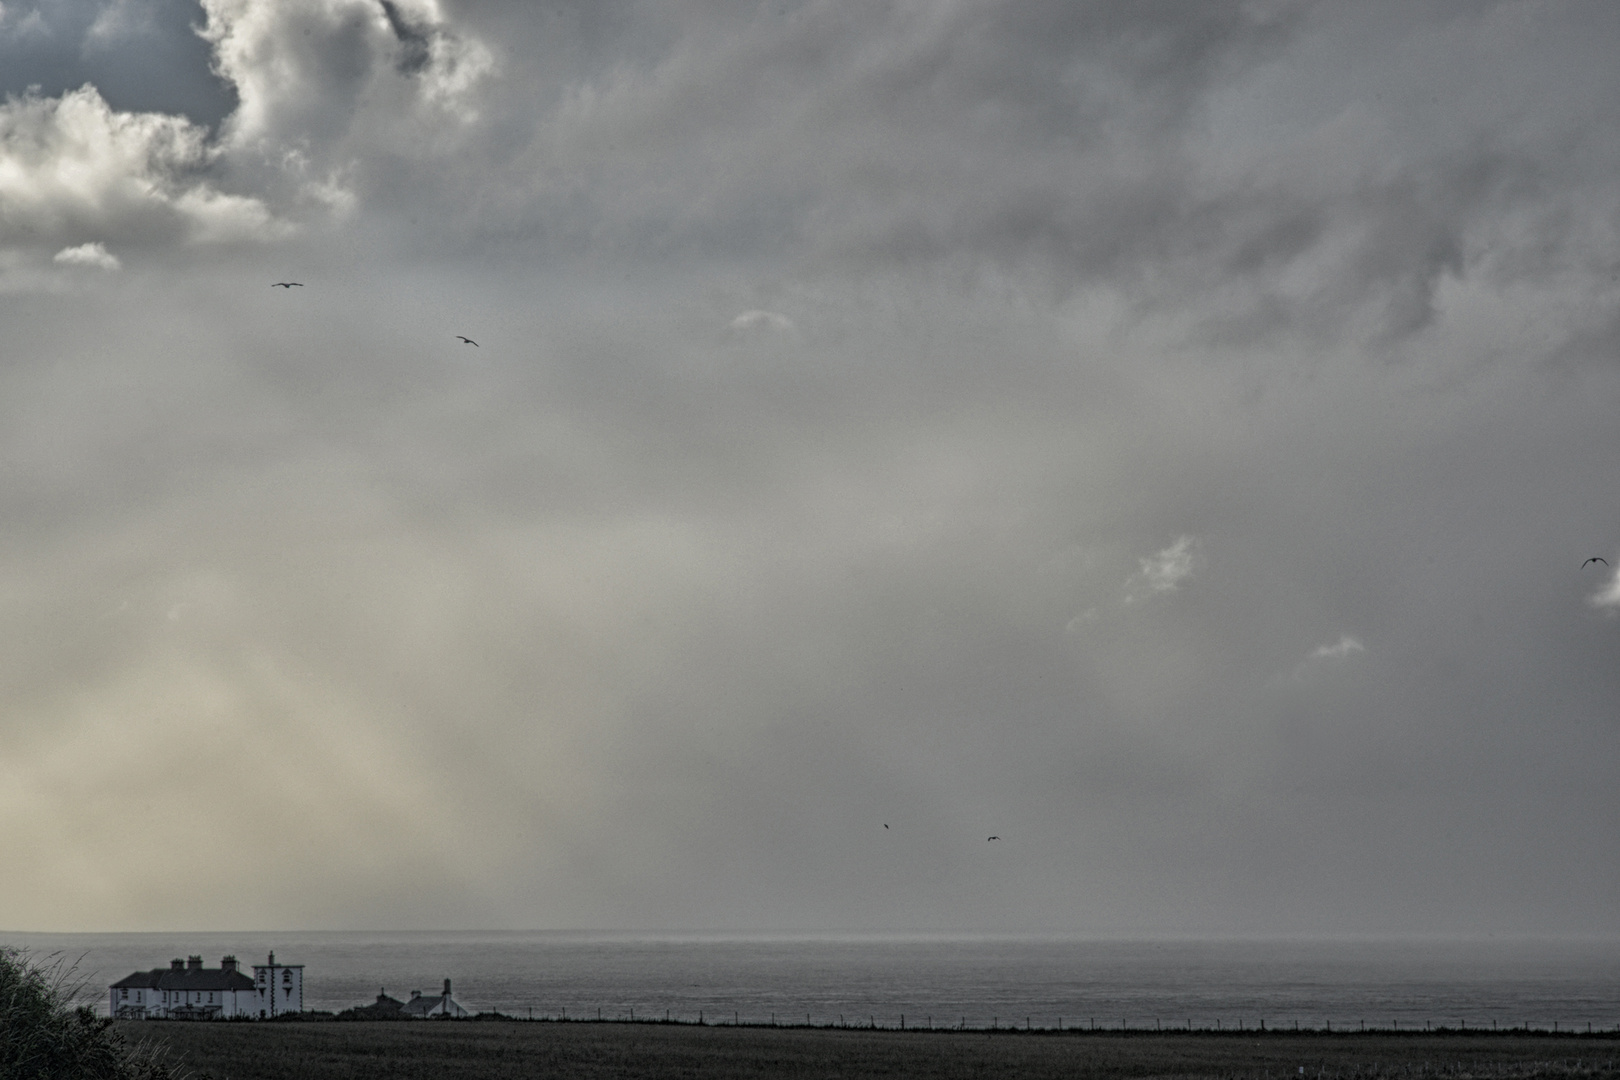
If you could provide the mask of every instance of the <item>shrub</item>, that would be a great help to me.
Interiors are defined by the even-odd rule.
[[[114,1027],[111,1019],[97,1017],[91,1008],[71,1004],[75,987],[67,982],[73,970],[57,962],[43,967],[15,949],[0,948],[0,1076],[10,1080],[182,1080],[183,1073],[162,1060],[162,1054],[145,1043],[131,1043]]]

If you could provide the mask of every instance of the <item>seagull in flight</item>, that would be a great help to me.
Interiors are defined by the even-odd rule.
[[[1600,557],[1592,557],[1582,564],[1583,567],[1594,562],[1601,562],[1607,567],[1609,565],[1606,560]]]
[[[1001,838],[997,835],[992,835],[987,838],[987,841],[993,841],[998,840]]]
[[[304,287],[303,283],[295,282],[279,282],[273,283],[272,287],[281,287],[289,289],[292,287]]]
[[[478,347],[478,344],[470,339],[464,336],[457,335],[458,341]]]

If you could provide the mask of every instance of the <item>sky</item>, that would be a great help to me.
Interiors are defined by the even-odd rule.
[[[0,10],[0,813],[0,928],[21,931],[372,929],[1036,930],[1096,934],[1620,934],[1620,7],[1607,2],[1205,0],[4,0]]]

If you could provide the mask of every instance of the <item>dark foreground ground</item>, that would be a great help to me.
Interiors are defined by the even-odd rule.
[[[150,1022],[119,1025],[129,1036],[162,1044],[196,1075],[226,1080],[507,1080],[548,1077],[618,1080],[632,1078],[829,1078],[902,1077],[929,1080],[996,1077],[1045,1078],[1207,1077],[1310,1078],[1620,1077],[1620,1038],[1524,1034],[1114,1033],[909,1032],[606,1023],[434,1022],[402,1023],[202,1023]]]

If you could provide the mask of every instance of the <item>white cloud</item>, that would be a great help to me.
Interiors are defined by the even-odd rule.
[[[359,202],[367,160],[433,157],[443,161],[457,132],[477,118],[473,88],[495,65],[489,48],[452,30],[435,0],[206,0],[203,36],[213,46],[215,72],[234,85],[240,105],[224,122],[218,139],[183,115],[114,110],[92,83],[53,97],[34,92],[0,102],[0,249],[79,249],[93,236],[122,246],[276,240],[290,233],[297,214],[342,218]],[[150,0],[116,0],[101,7],[85,38],[86,50],[121,48],[153,26]],[[5,29],[13,35],[27,27],[5,10]],[[60,261],[88,265],[80,256],[64,255]],[[221,190],[220,176],[229,176],[234,191]]]
[[[92,267],[110,271],[120,269],[121,264],[117,257],[108,252],[101,242],[92,242],[73,247],[65,248],[57,252],[53,261],[63,264]]]
[[[1366,647],[1357,639],[1349,635],[1343,635],[1336,644],[1318,646],[1311,654],[1311,659],[1342,660],[1354,654],[1364,652]]]
[[[1139,559],[1139,571],[1127,580],[1125,602],[1131,603],[1145,596],[1158,595],[1176,591],[1183,582],[1192,576],[1198,553],[1198,540],[1194,537],[1183,535],[1171,545],[1149,558]]]
[[[1364,644],[1353,635],[1343,634],[1335,643],[1319,645],[1287,671],[1277,673],[1268,681],[1267,686],[1273,689],[1304,684],[1323,677],[1324,673],[1348,661],[1350,657],[1366,651]]]
[[[729,323],[731,331],[738,333],[779,332],[790,333],[795,329],[795,324],[787,317],[775,312],[755,309],[743,312]]]
[[[1588,598],[1588,603],[1595,608],[1608,610],[1611,614],[1620,610],[1620,568],[1611,573],[1608,583]]]
[[[29,95],[0,103],[0,246],[69,241],[87,232],[137,241],[208,241],[246,237],[268,238],[279,231],[269,211],[254,198],[220,193],[201,174],[218,154],[206,141],[206,130],[179,116],[114,111],[91,85],[52,98]]]
[[[461,139],[479,117],[480,85],[495,68],[494,54],[482,42],[454,30],[434,0],[202,0],[207,19],[199,32],[212,46],[215,72],[234,85],[239,105],[221,126],[218,146],[239,177],[251,177],[257,194],[285,215],[297,208],[323,218],[342,218],[365,199],[373,167],[385,162],[392,191],[406,174],[418,174],[429,184],[438,171],[458,169],[464,147]]]
[[[128,46],[132,38],[154,30],[151,5],[137,0],[113,0],[98,15],[85,33],[84,48],[89,51],[107,50]]]
[[[1065,626],[1065,632],[1071,634],[1077,633],[1088,624],[1096,621],[1099,613],[1095,606],[1089,606],[1067,622]]]
[[[200,33],[214,46],[216,70],[235,85],[241,105],[227,123],[227,140],[236,147],[266,149],[297,147],[318,160],[326,149],[340,153],[351,137],[369,145],[381,142],[403,153],[426,148],[421,138],[446,115],[465,123],[477,118],[470,91],[494,66],[493,54],[481,42],[452,32],[435,0],[294,0],[274,3],[263,0],[202,0],[208,19]]]

